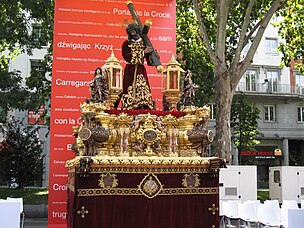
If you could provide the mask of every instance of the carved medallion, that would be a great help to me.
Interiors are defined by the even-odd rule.
[[[187,188],[194,188],[200,186],[200,181],[199,176],[200,175],[191,173],[189,174],[185,174],[183,179],[182,181],[182,185]]]
[[[138,186],[140,191],[147,197],[151,199],[158,195],[162,190],[163,186],[157,177],[157,176],[152,173],[150,173],[144,177],[139,186]]]
[[[91,137],[92,133],[90,129],[83,127],[85,128],[83,128],[79,131],[78,135],[81,139],[85,141],[89,139]]]
[[[154,129],[146,129],[145,131],[144,129],[143,136],[144,140],[146,140],[148,142],[152,143],[157,140],[157,134]]]
[[[99,183],[98,185],[102,188],[108,188],[106,189],[115,188],[117,185],[118,187],[118,179],[116,178],[116,174],[110,174],[109,172],[105,174],[101,174],[100,176]]]

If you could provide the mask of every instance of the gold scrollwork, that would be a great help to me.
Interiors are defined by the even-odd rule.
[[[94,156],[89,158],[93,159],[91,165],[116,165],[120,166],[125,165],[137,165],[135,166],[144,165],[155,165],[164,166],[171,165],[184,167],[195,166],[205,168],[210,168],[210,162],[217,158],[208,158],[208,159],[200,157],[188,157],[184,158],[176,157],[148,157],[144,156],[140,157],[120,157],[98,156]],[[66,167],[72,167],[79,166],[80,162],[80,157],[76,157],[75,162],[74,160],[70,160],[66,163]]]
[[[146,174],[149,173],[160,174],[181,173],[187,173],[191,172],[198,173],[209,173],[209,169],[208,168],[196,167],[91,167],[90,173],[102,173],[106,172],[121,173],[142,173]],[[77,173],[79,173],[78,170],[77,168]]]

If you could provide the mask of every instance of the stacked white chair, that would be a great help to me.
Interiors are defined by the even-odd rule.
[[[258,201],[246,201],[243,203],[239,203],[238,206],[238,211],[240,219],[241,219],[242,227],[246,227],[250,228],[252,223],[256,225],[254,226],[255,228],[258,224],[258,205],[261,203]]]
[[[281,225],[281,217],[280,208],[279,204],[277,200],[267,200],[262,204],[258,205],[258,219],[259,223],[264,225],[268,227],[280,227]]]
[[[222,206],[221,215],[222,213],[221,227],[235,227],[233,226],[232,225],[232,220],[235,220],[238,225],[237,227],[239,227],[239,220],[238,207],[239,201],[222,201]]]
[[[288,222],[289,218],[288,217],[288,213],[289,209],[298,209],[298,205],[296,200],[283,200],[281,207],[281,218],[282,224],[284,227],[288,227]]]
[[[23,228],[24,227],[24,223],[25,215],[23,209],[23,198],[15,198],[7,197],[7,200],[10,201],[18,202],[19,204],[19,211],[21,219],[21,224],[19,225]]]

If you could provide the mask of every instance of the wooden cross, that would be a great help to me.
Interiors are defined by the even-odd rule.
[[[159,59],[151,42],[147,34],[152,23],[152,21],[149,22],[151,23],[147,23],[143,26],[137,14],[132,1],[128,1],[127,4],[129,10],[131,14],[133,19],[136,21],[139,26],[141,30],[141,37],[142,37],[145,44],[145,45],[153,48],[153,50],[151,54],[151,58],[154,66],[156,67],[159,72],[162,70],[162,66]]]

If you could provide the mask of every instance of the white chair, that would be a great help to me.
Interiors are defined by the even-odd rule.
[[[25,216],[23,206],[23,198],[15,198],[7,197],[7,200],[10,201],[15,201],[20,203],[20,209],[19,207],[20,211],[21,221],[21,225],[19,225],[23,228],[24,226],[24,222]]]
[[[301,209],[304,209],[304,200],[301,200]]]
[[[283,200],[281,208],[281,218],[282,224],[284,227],[288,227],[288,220],[289,218],[288,213],[289,209],[298,209],[298,205],[296,200]]]
[[[221,212],[223,217],[222,218],[221,223],[221,227],[233,227],[232,224],[232,220],[237,220],[237,223],[239,227],[239,222],[238,207],[239,201],[222,201],[222,208]]]
[[[263,203],[269,205],[274,211],[276,215],[276,217],[280,218],[281,214],[280,205],[278,200],[267,200]]]
[[[272,202],[266,203],[266,200],[264,204],[262,204],[258,205],[258,220],[259,224],[262,224],[268,227],[279,227],[281,226],[280,211],[279,204],[277,204],[274,202]]]
[[[1,227],[10,228],[19,228],[20,226],[20,205],[21,203],[17,201],[3,200],[1,200],[0,203],[0,225]]]
[[[290,208],[292,209],[296,209],[298,208],[298,204],[296,200],[283,200],[281,208],[284,207]]]
[[[288,212],[288,223],[287,227],[290,228],[303,228],[304,224],[304,209],[289,209]]]
[[[243,202],[248,203],[255,203],[257,205],[261,204],[261,201],[259,200],[247,200]]]
[[[256,224],[255,225],[254,227],[256,227],[258,224],[258,207],[259,203],[255,202],[246,202],[242,203],[239,203],[238,206],[238,213],[241,220],[242,220],[241,223],[243,223],[242,227],[246,227],[250,228],[252,223]]]

